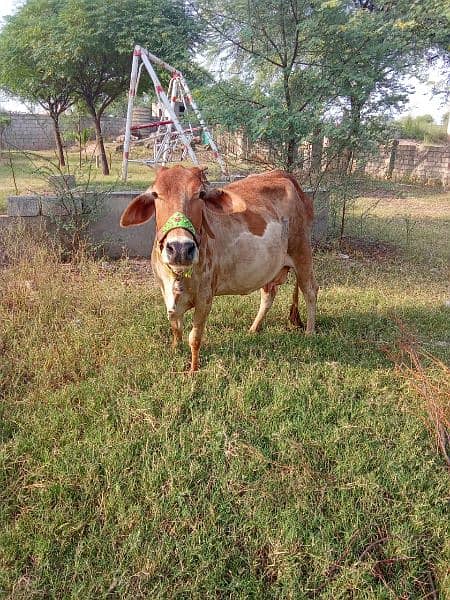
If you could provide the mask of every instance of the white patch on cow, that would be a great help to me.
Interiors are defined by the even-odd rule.
[[[221,275],[218,279],[218,285],[217,294],[246,294],[262,287],[267,283],[273,280],[284,266],[292,266],[291,260],[287,255],[287,247],[288,241],[285,231],[285,223],[273,221],[267,224],[263,236],[254,235],[247,230],[237,232],[234,242],[227,250],[226,255],[218,262]]]
[[[163,294],[168,316],[174,313],[176,309],[175,300],[173,289],[173,279],[167,276],[163,277]]]

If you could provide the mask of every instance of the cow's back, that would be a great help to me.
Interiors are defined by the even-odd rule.
[[[245,203],[250,211],[280,213],[291,218],[300,217],[304,225],[310,229],[314,216],[313,204],[311,199],[301,188],[295,177],[291,174],[281,170],[275,170],[266,173],[250,175],[244,179],[231,183],[223,188],[226,192],[239,196]]]

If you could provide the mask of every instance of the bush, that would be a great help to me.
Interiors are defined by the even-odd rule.
[[[445,142],[447,139],[447,134],[445,126],[436,124],[431,115],[424,115],[416,117],[407,116],[397,121],[400,137],[413,139],[424,142]]]

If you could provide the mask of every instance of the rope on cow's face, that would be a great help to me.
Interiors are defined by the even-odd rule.
[[[175,273],[168,264],[162,262],[162,264],[166,271],[169,275],[171,279],[178,280],[191,277],[193,272],[193,268],[192,266],[180,273]]]

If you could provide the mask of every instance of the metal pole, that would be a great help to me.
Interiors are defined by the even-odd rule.
[[[181,84],[186,90],[188,97],[188,99],[206,135],[208,142],[211,147],[214,156],[219,163],[223,175],[229,178],[229,174],[225,163],[212,136],[212,135],[203,119],[197,104],[193,98],[187,83],[182,73],[178,70],[158,57],[151,53],[146,49],[142,49],[142,52],[146,54],[151,61],[166,69],[174,76],[178,76]]]
[[[141,48],[141,52],[147,56],[151,61],[169,71],[172,75],[176,75],[181,74],[180,72],[169,64],[162,60],[158,57],[151,53],[145,48]]]
[[[168,97],[173,111],[176,115],[176,113],[177,83],[177,79],[173,77],[170,81],[168,89]],[[164,164],[171,159],[172,154],[174,149],[170,145],[170,140],[164,151],[163,156],[163,160],[162,164]],[[166,132],[167,131],[171,133],[173,125],[172,123],[167,126]],[[169,141],[171,136],[168,137]]]
[[[128,162],[130,145],[131,133],[132,113],[134,100],[137,90],[138,64],[141,54],[141,50],[139,46],[135,46],[133,54],[128,101],[126,124],[124,139],[123,150],[122,177],[123,182],[127,180],[128,170]]]
[[[185,89],[187,93],[188,100],[192,107],[199,121],[202,128],[206,135],[209,144],[213,152],[214,156],[219,163],[223,175],[227,178],[229,178],[229,174],[226,165],[210,132],[205,122],[202,117],[201,113],[194,99],[193,98],[187,83],[183,75],[179,72],[179,76],[181,84]]]
[[[181,139],[189,154],[190,160],[196,165],[200,164],[194,152],[174,111],[155,71],[152,66],[146,51],[141,53],[141,58],[154,84],[156,93],[160,98]],[[159,61],[160,64],[166,65],[172,69],[167,63],[163,63],[163,61]]]

